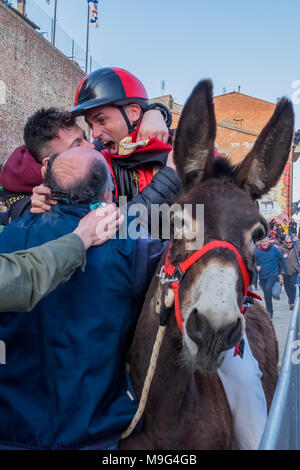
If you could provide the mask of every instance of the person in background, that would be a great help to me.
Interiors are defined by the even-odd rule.
[[[273,317],[272,290],[273,286],[279,280],[281,283],[283,280],[282,273],[287,271],[285,259],[278,249],[270,243],[268,237],[266,237],[260,241],[259,247],[255,249],[256,262],[256,266],[259,276],[260,285],[263,291],[267,310],[271,318]]]
[[[280,245],[284,242],[285,236],[287,236],[288,233],[286,233],[282,225],[283,224],[278,224],[278,241]]]
[[[290,233],[291,231],[292,236],[295,234],[297,234],[297,222],[292,218],[289,225]]]
[[[287,219],[285,218],[284,217],[282,224],[281,222],[281,226],[283,230],[284,231],[286,236],[289,234],[289,223]]]
[[[288,301],[291,311],[294,307],[295,298],[296,294],[296,288],[297,278],[300,271],[300,267],[297,259],[296,252],[300,257],[300,247],[298,243],[293,246],[292,240],[290,236],[285,237],[285,242],[281,248],[280,246],[280,251],[285,259],[287,267],[286,273],[283,274],[283,281],[286,293],[288,297]]]

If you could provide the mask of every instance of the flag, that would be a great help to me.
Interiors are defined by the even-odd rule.
[[[17,3],[17,8],[20,13],[25,16],[26,14],[26,0],[18,0]]]
[[[89,27],[97,27],[99,26],[98,17],[98,0],[87,0],[90,10],[91,15],[90,18],[89,23]]]

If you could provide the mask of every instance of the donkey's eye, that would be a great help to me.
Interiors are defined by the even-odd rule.
[[[252,239],[254,243],[256,243],[262,239],[265,235],[265,231],[263,227],[260,227],[256,228],[252,235]]]

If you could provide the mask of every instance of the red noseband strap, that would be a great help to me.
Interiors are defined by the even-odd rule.
[[[244,300],[246,296],[252,296],[262,301],[261,297],[256,294],[249,291],[248,290],[250,280],[248,271],[240,254],[236,248],[231,243],[217,240],[210,242],[194,253],[188,258],[177,266],[172,265],[169,259],[169,255],[172,244],[170,243],[166,259],[166,262],[163,270],[166,275],[171,277],[170,279],[164,282],[170,282],[174,293],[174,302],[175,314],[178,326],[181,332],[183,332],[183,320],[180,309],[179,296],[179,289],[182,278],[186,271],[198,260],[206,253],[216,248],[226,248],[234,252],[237,258],[243,281],[243,289]],[[241,313],[245,313],[245,309],[242,305]]]

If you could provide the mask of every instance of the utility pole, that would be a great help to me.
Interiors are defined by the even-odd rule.
[[[55,47],[56,28],[57,16],[57,0],[55,0],[54,8],[54,12],[53,27],[52,43]]]
[[[88,62],[89,44],[89,30],[90,12],[90,6],[88,2],[87,7],[87,29],[86,46],[86,57],[85,68],[85,72],[88,73]]]

